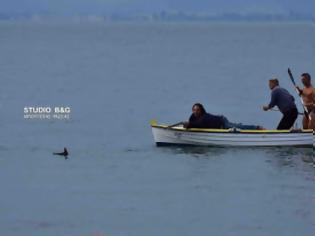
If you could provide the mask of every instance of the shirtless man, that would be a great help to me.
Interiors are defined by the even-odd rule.
[[[308,128],[311,129],[315,130],[315,89],[313,86],[313,97],[312,95],[313,103],[312,110],[310,114],[311,118],[311,122],[310,120]]]
[[[310,114],[313,108],[313,97],[314,88],[311,83],[311,78],[310,74],[306,73],[303,73],[301,76],[301,80],[304,86],[303,90],[299,87],[298,86],[296,87],[299,92],[301,97],[302,97],[304,104],[307,110],[308,114]],[[303,129],[307,129],[309,127],[310,123],[309,117],[308,116],[304,116],[303,119]]]

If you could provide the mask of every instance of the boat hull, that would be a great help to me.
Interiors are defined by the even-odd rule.
[[[268,130],[264,131],[236,130],[221,130],[199,129],[185,129],[181,127],[168,128],[168,126],[158,125],[151,125],[154,139],[157,146],[174,145],[183,145],[206,146],[216,146],[251,147],[264,147],[285,146],[308,147],[312,147],[314,143],[314,136],[312,130],[300,131],[284,131]]]

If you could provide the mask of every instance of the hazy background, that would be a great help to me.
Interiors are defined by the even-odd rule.
[[[196,14],[221,15],[234,13],[235,14],[269,14],[287,16],[293,18],[301,15],[310,19],[314,19],[313,9],[315,8],[315,3],[311,0],[302,0],[298,1],[290,0],[267,0],[263,1],[253,0],[236,0],[232,1],[222,0],[66,0],[13,0],[0,0],[0,16],[9,18],[11,17],[36,15],[47,16],[64,16],[93,15],[100,16],[116,14],[125,15],[150,15],[162,12],[176,12]]]

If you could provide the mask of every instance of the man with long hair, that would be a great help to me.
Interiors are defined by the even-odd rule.
[[[219,129],[223,129],[236,128],[246,130],[259,130],[264,129],[260,126],[256,125],[244,125],[241,123],[233,123],[229,121],[226,117],[207,113],[203,105],[199,103],[197,103],[192,106],[192,114],[190,117],[188,122],[184,122],[184,127],[187,128],[204,128]]]

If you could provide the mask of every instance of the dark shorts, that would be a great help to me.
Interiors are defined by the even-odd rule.
[[[292,128],[298,116],[298,112],[297,108],[293,108],[288,111],[283,113],[283,116],[277,128],[279,130],[287,130]]]

